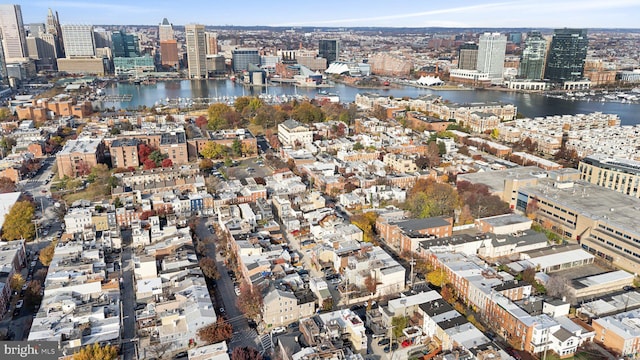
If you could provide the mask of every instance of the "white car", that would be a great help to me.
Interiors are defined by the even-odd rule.
[[[16,304],[15,308],[18,309],[22,308],[24,301],[25,300],[19,300]]]
[[[286,328],[284,327],[276,327],[271,330],[271,335],[278,335],[286,332]]]

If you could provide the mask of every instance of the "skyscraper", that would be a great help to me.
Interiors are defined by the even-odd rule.
[[[162,22],[159,26],[158,33],[159,37],[159,41],[174,40],[174,31],[172,26],[173,25],[168,22],[167,18],[164,18]]]
[[[83,57],[94,57],[96,53],[95,50],[95,42],[92,25],[62,25],[61,28],[64,41],[64,47],[66,58]]]
[[[218,54],[218,50],[217,33],[207,32],[206,31],[205,38],[206,36],[207,55],[214,55]]]
[[[545,78],[559,82],[566,80],[576,80],[583,77],[584,65],[587,53],[588,41],[586,29],[566,29],[556,29],[553,36],[550,47],[545,70]]]
[[[123,31],[115,31],[111,33],[111,43],[112,47],[113,57],[135,57],[140,56],[139,46],[138,41],[138,36],[134,34],[127,34]]]
[[[339,40],[321,39],[319,42],[319,56],[327,59],[327,66],[334,62],[336,62],[339,58],[340,49]]]
[[[547,41],[540,32],[536,31],[528,32],[524,43],[524,47],[521,54],[519,72],[518,77],[526,79],[542,79],[544,73],[544,69],[547,46]]]
[[[179,64],[178,50],[177,45],[177,40],[164,40],[160,42],[161,65],[176,68],[178,68]]]
[[[45,28],[46,32],[55,36],[56,40],[56,50],[57,56],[64,56],[64,46],[62,36],[62,32],[57,12],[54,14],[52,10],[48,8],[47,22],[46,20]]]
[[[0,6],[0,29],[2,34],[2,38],[5,60],[19,58],[24,58],[28,56],[25,32],[20,5],[12,5],[4,4]]]
[[[189,78],[194,79],[200,79],[207,78],[206,57],[205,25],[197,24],[190,24],[185,26],[185,33],[187,52],[187,58]]]
[[[507,40],[506,36],[499,33],[485,33],[479,37],[477,68],[476,68],[479,72],[489,74],[489,78],[494,82],[502,80],[503,76],[504,63],[506,50],[506,44]]]
[[[458,53],[458,68],[468,70],[476,70],[478,54],[478,45],[472,42],[468,42],[460,46]]]

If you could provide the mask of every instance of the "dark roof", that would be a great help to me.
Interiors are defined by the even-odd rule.
[[[468,323],[467,319],[463,316],[461,315],[459,316],[454,318],[439,322],[438,325],[442,330],[445,330]]]
[[[572,333],[567,330],[563,328],[560,328],[559,330],[554,333],[553,332],[553,336],[560,340],[562,342],[564,342],[574,336]]]
[[[510,281],[506,281],[501,284],[494,287],[494,290],[498,291],[502,291],[512,289],[518,288],[520,287],[529,285],[528,283],[524,281],[512,280]]]
[[[112,142],[111,147],[134,146],[136,146],[141,142],[137,139],[133,138],[129,138],[127,139],[117,139]]]
[[[317,299],[316,295],[310,290],[308,289],[303,289],[305,290],[301,290],[294,292],[294,294],[298,301],[298,305],[313,302],[315,302]]]
[[[432,317],[454,310],[454,308],[443,299],[435,299],[437,300],[430,301],[419,305],[420,309],[425,312],[428,316]]]
[[[449,237],[445,237],[425,240],[418,243],[421,248],[428,249],[433,246],[437,246],[454,245],[467,243],[480,240],[481,238],[476,236],[472,236],[468,234],[460,234],[455,236]]]
[[[432,218],[418,219],[414,219],[404,220],[396,223],[401,229],[407,232],[412,232],[432,228],[445,226],[449,226],[450,224],[448,221],[441,217],[430,217]]]
[[[175,132],[173,133],[162,133],[161,135],[161,139],[160,144],[162,145],[166,145],[177,144],[186,143],[186,137],[184,132]]]

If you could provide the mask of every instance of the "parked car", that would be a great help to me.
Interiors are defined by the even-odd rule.
[[[384,347],[383,351],[386,353],[388,353],[392,351],[396,351],[398,349],[398,345],[399,344],[395,343],[394,344]]]
[[[24,300],[20,299],[22,300],[19,300],[16,304],[15,308],[18,309],[22,308],[23,304],[24,304]]]
[[[174,359],[180,359],[188,357],[188,353],[185,351],[184,351],[177,353],[174,357]]]
[[[286,332],[286,328],[284,327],[276,327],[272,329],[271,332],[272,335],[278,335]]]
[[[379,340],[377,344],[379,346],[384,346],[389,345],[390,341],[390,339],[388,338],[384,338],[380,340]]]

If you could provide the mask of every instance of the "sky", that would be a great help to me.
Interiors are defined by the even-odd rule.
[[[216,0],[125,0],[91,1],[66,0],[54,1],[31,0],[20,0],[12,3],[21,5],[24,23],[45,22],[48,8],[58,11],[61,24],[124,25],[157,25],[165,17],[175,25],[198,23],[207,25],[266,26],[370,27],[462,27],[496,28],[509,27],[552,28],[565,27],[606,28],[639,28],[640,0],[524,0],[518,1],[454,0],[449,1],[417,0],[330,0],[315,1],[297,0],[244,0],[238,1]]]

